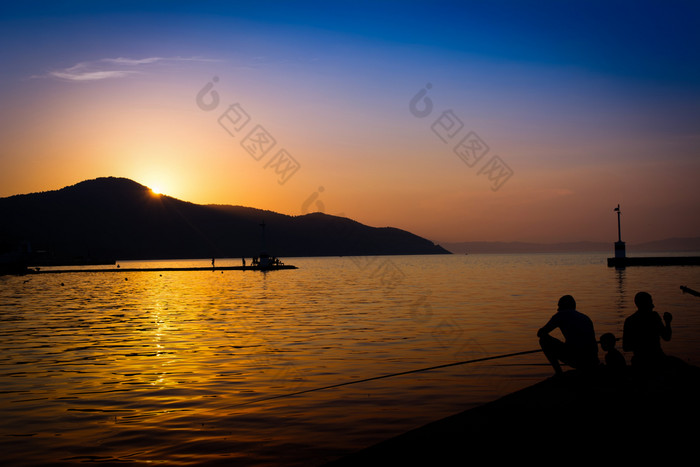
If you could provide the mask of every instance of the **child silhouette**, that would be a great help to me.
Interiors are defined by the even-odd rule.
[[[625,358],[620,351],[615,348],[616,338],[612,333],[606,333],[601,336],[600,340],[601,348],[606,352],[605,361],[606,366],[612,369],[618,369],[626,367],[626,362]]]

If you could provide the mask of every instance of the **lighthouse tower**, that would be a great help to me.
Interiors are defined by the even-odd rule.
[[[614,243],[615,257],[617,259],[624,259],[626,255],[625,250],[625,243],[621,239],[620,215],[621,213],[619,203],[618,206],[613,210],[617,212],[618,222],[618,241]]]

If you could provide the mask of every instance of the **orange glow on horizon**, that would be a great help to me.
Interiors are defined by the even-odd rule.
[[[504,118],[475,118],[467,122],[469,105],[462,100],[464,91],[444,84],[430,89],[435,108],[430,118],[419,119],[408,110],[408,102],[421,87],[411,81],[373,102],[372,112],[342,95],[346,88],[320,87],[312,89],[298,76],[285,75],[280,87],[254,78],[274,76],[251,68],[243,80],[232,79],[239,71],[217,62],[213,69],[198,67],[172,81],[159,74],[81,84],[34,79],[26,84],[30,91],[10,97],[11,110],[0,125],[3,145],[0,197],[62,188],[83,181],[105,176],[125,177],[150,188],[154,196],[166,195],[189,203],[240,205],[294,216],[314,211],[344,216],[375,227],[389,226],[404,229],[437,242],[482,241],[601,241],[616,235],[614,221],[609,220],[610,206],[625,205],[625,224],[629,242],[697,236],[698,219],[686,213],[697,211],[698,201],[695,179],[699,164],[692,156],[693,140],[679,141],[671,171],[668,159],[655,157],[664,151],[665,135],[637,134],[639,126],[622,126],[619,133],[565,119],[558,104],[529,118],[524,127],[517,118],[523,107],[499,98],[483,103],[486,110],[504,114]],[[513,168],[514,176],[500,189],[494,191],[482,164],[468,167],[432,128],[441,111],[450,107],[473,129]],[[268,154],[256,160],[241,143],[253,125],[263,126],[277,142]],[[233,135],[218,121],[231,103],[239,102],[252,119],[243,133]],[[277,149],[284,149],[299,162],[301,169],[283,185],[272,161]],[[221,76],[215,87],[221,103],[209,112],[196,105],[196,95],[214,76]],[[610,114],[610,129],[616,121],[630,122],[624,114]],[[518,111],[508,118],[510,108]]]

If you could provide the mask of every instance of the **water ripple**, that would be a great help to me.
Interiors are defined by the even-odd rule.
[[[630,269],[621,274],[606,267],[603,259],[592,255],[457,255],[436,257],[298,258],[291,261],[301,269],[263,274],[250,271],[98,274],[82,273],[0,278],[0,446],[8,462],[30,465],[50,462],[79,463],[161,462],[184,465],[225,460],[247,464],[311,465],[486,401],[550,375],[539,354],[513,360],[457,367],[270,400],[269,398],[353,380],[536,347],[535,331],[553,314],[558,297],[570,292],[595,322],[597,333],[612,332],[619,335],[636,290],[650,290],[660,311],[672,310],[676,329],[667,351],[697,363],[700,354],[700,302],[679,294],[678,285],[700,283],[698,268]]]

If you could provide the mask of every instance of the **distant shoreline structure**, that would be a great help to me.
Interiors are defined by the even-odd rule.
[[[521,242],[508,242],[469,241],[471,242],[440,242],[441,246],[454,254],[503,254],[516,253],[520,254],[539,253],[590,253],[611,254],[611,245],[607,242],[593,242],[589,241],[571,242],[547,243]],[[683,254],[687,256],[700,253],[700,237],[691,237],[687,238],[671,238],[662,240],[629,245],[627,249],[635,254],[656,254],[661,257],[670,254],[678,255]]]
[[[621,228],[621,211],[619,203],[614,210],[617,215],[618,238],[614,245],[614,257],[608,258],[607,263],[608,267],[614,267],[617,269],[623,269],[629,266],[685,266],[700,265],[700,256],[657,256],[653,257],[647,256],[627,257],[626,252],[626,242],[622,241]],[[674,245],[674,249],[679,249],[679,245]],[[696,245],[692,248],[696,249]]]
[[[662,256],[664,257],[652,256],[647,257],[641,256],[636,257],[608,258],[607,263],[609,267],[647,266],[695,266],[700,265],[700,256]]]
[[[39,268],[33,269],[31,268],[26,271],[26,274],[54,274],[77,273],[114,273],[118,272],[122,273],[131,272],[162,272],[185,271],[214,271],[212,272],[237,270],[242,271],[269,271],[278,270],[299,269],[293,265],[270,265],[268,266],[228,266],[206,267],[197,266],[187,267],[156,267],[150,268],[146,267],[140,268],[107,268],[85,269],[46,269],[42,270]]]

